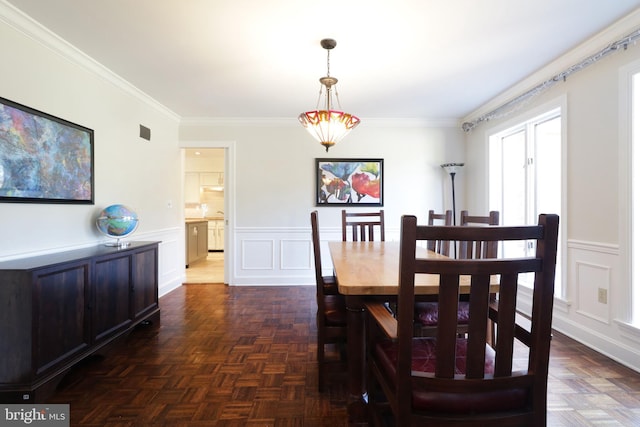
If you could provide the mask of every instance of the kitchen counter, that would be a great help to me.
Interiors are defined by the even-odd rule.
[[[224,216],[211,216],[207,217],[189,218],[185,218],[186,223],[187,222],[193,222],[208,221],[225,220]]]
[[[192,263],[206,258],[208,254],[208,221],[202,217],[198,219],[186,219],[185,222],[186,268]]]
[[[205,244],[200,242],[204,239],[201,235],[205,229],[207,234],[206,241],[207,239],[206,247],[208,251],[213,251],[220,252],[224,251],[224,243],[225,221],[224,216],[211,216],[209,217],[197,217],[185,218],[186,231],[187,237],[187,254],[186,252],[187,266],[190,263],[206,257],[197,250],[198,244],[203,245]],[[199,237],[194,237],[197,233],[201,233]],[[194,232],[194,228],[200,229]]]
[[[186,218],[185,221],[186,224],[192,224],[202,222],[206,222],[209,220],[205,218]]]

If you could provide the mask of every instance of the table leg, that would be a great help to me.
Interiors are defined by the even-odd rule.
[[[367,425],[367,408],[366,379],[365,338],[365,313],[362,299],[358,296],[346,296],[347,318],[348,389],[347,404],[349,419],[349,425]]]

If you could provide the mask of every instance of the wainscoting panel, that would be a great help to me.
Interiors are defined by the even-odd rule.
[[[608,301],[610,293],[611,283],[610,284],[611,271],[611,267],[581,261],[577,261],[575,265],[576,287],[576,309],[577,313],[607,324],[610,322],[610,305]]]
[[[275,239],[246,239],[241,241],[241,262],[242,270],[273,270],[275,264],[274,259]]]
[[[313,258],[312,243],[310,239],[302,240],[284,239],[280,241],[280,253],[282,254],[280,264],[280,270],[304,270],[308,271],[313,269]]]
[[[230,285],[315,285],[315,280],[310,227],[286,228],[236,228],[234,236],[235,240],[236,256],[234,263],[233,274],[230,280]],[[326,262],[330,263],[328,247],[326,253]]]
[[[620,260],[620,250],[618,246],[604,243],[569,240],[567,244],[566,268],[567,272],[567,283],[561,284],[564,288],[562,298],[557,298],[554,307],[553,328],[569,336],[603,354],[635,370],[640,372],[640,329],[636,326],[628,324],[624,307],[629,304],[631,285],[621,281]]]
[[[608,326],[611,321],[611,308],[615,303],[616,290],[619,296],[620,292],[614,284],[620,285],[618,278],[619,255],[617,247],[595,243],[574,241],[568,244],[568,271],[565,298],[574,302],[573,309],[576,314]]]

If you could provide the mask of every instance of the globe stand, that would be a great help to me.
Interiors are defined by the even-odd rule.
[[[131,243],[127,241],[124,241],[119,238],[117,238],[116,242],[105,243],[105,246],[110,247],[126,248],[126,247],[130,246]]]

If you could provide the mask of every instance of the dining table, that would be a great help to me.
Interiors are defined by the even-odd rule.
[[[364,304],[367,300],[376,299],[384,301],[394,301],[398,295],[400,241],[334,241],[328,243],[339,293],[345,296],[347,312],[347,387],[348,391],[347,404],[350,425],[367,425],[367,407],[365,340],[365,313]],[[421,274],[415,277],[415,291],[417,295],[432,296],[437,299],[439,284],[439,275]],[[424,247],[416,246],[416,258],[441,258],[446,256],[428,250]],[[460,294],[469,293],[470,281],[463,276],[460,283]]]

